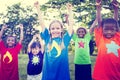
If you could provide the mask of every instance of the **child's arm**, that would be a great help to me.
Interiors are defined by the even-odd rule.
[[[24,33],[23,32],[23,24],[19,24],[20,32],[20,38],[19,42],[21,45],[22,42]]]
[[[7,25],[3,25],[1,30],[0,33],[0,42],[2,39],[3,32],[7,27]]]
[[[40,36],[40,34],[37,34],[36,37],[38,37],[41,47],[41,51],[43,54],[44,50],[44,45],[43,41]]]
[[[68,20],[69,24],[68,27],[69,25],[68,30],[69,35],[72,35],[73,31],[73,25],[74,23],[73,18],[72,5],[70,3],[66,3],[68,4],[66,5],[68,10],[69,15],[69,19]]]
[[[96,18],[98,22],[98,27],[100,27],[102,23],[101,10],[101,4],[102,0],[96,0],[96,10],[97,8],[96,14]]]
[[[101,0],[96,0],[96,18],[92,25],[91,26],[89,32],[90,30],[90,34],[92,34],[94,30],[94,28],[95,28],[97,23],[98,23],[98,27],[100,27],[102,22],[101,11]]]
[[[40,25],[42,28],[41,29],[43,30],[39,30],[43,32],[44,32],[45,28],[45,26],[43,16],[39,6],[39,2],[38,1],[34,3],[34,5],[36,8],[38,13],[38,17]]]
[[[95,28],[98,21],[97,20],[96,18],[95,20],[91,26],[89,31],[91,35],[93,33],[94,29]]]
[[[32,44],[36,39],[36,35],[34,35],[32,39],[28,45],[28,47],[27,51],[30,52],[31,50],[31,48],[30,48]]]
[[[113,0],[112,3],[114,10],[114,18],[117,22],[118,20],[118,11],[119,5],[117,1],[118,0]]]

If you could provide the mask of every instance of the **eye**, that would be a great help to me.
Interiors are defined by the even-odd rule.
[[[54,30],[56,28],[51,28],[51,30]]]
[[[60,29],[58,26],[57,29]]]
[[[14,42],[14,40],[10,40],[13,42]]]

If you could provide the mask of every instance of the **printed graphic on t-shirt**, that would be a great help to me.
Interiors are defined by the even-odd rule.
[[[57,53],[56,57],[59,57],[61,53],[61,49],[57,42],[55,41],[54,40],[52,44],[51,51],[54,47],[56,49],[58,53]]]
[[[32,64],[36,65],[40,63],[40,59],[38,55],[35,55],[34,57],[33,55]]]
[[[79,42],[78,43],[79,48],[84,48],[84,45],[85,43],[81,41]]]
[[[118,45],[113,41],[112,40],[110,44],[106,44],[107,52],[108,54],[112,52],[112,53],[118,57],[118,50],[120,47],[119,45]]]
[[[3,56],[3,62],[7,63],[11,63],[13,58],[12,57],[12,56],[8,50]],[[8,60],[4,60],[7,59],[8,58]]]

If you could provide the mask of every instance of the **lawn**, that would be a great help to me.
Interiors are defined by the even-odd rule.
[[[27,76],[26,70],[28,61],[28,55],[26,54],[19,54],[19,68],[20,80],[26,80]],[[74,54],[69,54],[69,62],[70,72],[71,80],[74,80],[74,66],[73,62]],[[92,65],[92,69],[96,58],[96,56],[91,56]]]

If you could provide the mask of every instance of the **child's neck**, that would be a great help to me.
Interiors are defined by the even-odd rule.
[[[14,48],[14,46],[7,46],[7,48]]]

